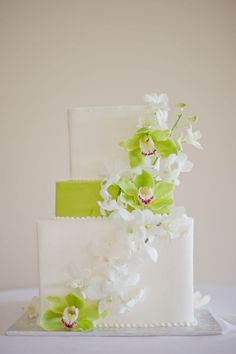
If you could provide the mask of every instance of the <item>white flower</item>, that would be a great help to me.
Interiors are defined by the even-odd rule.
[[[106,200],[110,198],[110,195],[108,191],[108,188],[112,185],[116,183],[117,183],[120,178],[120,175],[118,174],[114,174],[109,177],[104,181],[106,182],[101,184],[101,189],[100,194],[104,200]]]
[[[164,130],[168,128],[167,123],[169,107],[168,104],[168,97],[166,94],[162,94],[158,95],[155,93],[151,94],[147,94],[144,96],[144,100],[148,105],[151,110],[151,111],[155,113],[154,121],[153,122],[156,127],[162,130]]]
[[[125,209],[120,209],[119,212],[119,214],[124,221],[127,221],[135,224],[142,225],[154,225],[159,224],[162,218],[163,217],[159,214],[155,214],[151,212],[153,211],[147,209],[145,210],[134,210],[130,212]]]
[[[113,213],[111,217],[116,221],[117,227],[122,229],[121,233],[126,235],[128,242],[128,247],[130,254],[143,261],[145,260],[147,255],[154,261],[156,262],[158,257],[158,251],[150,245],[153,242],[159,231],[159,225],[163,217],[158,214],[154,214],[149,210],[136,210],[129,212],[124,209],[120,209],[117,213]]]
[[[201,145],[198,140],[200,139],[202,135],[200,131],[197,131],[193,132],[192,129],[192,125],[190,125],[190,126],[187,130],[187,134],[183,141],[194,146],[195,147],[199,149],[203,149]]]
[[[105,284],[104,280],[106,280],[106,278],[102,275],[96,275],[92,276],[88,279],[88,283],[86,287],[85,287],[83,291],[88,299],[94,300],[98,300],[102,298],[106,295],[105,288]]]
[[[98,205],[100,206],[100,210],[101,214],[105,216],[106,215],[106,211],[110,211],[109,212],[118,210],[124,207],[120,204],[120,203],[113,199],[108,199],[108,200],[101,201],[103,202],[98,201]]]
[[[148,233],[152,226],[155,226],[160,220],[160,215],[154,214],[149,210],[134,210],[130,212],[123,208],[118,211],[111,214],[111,218],[116,222],[117,228],[121,230],[124,235],[129,236],[136,236],[137,239],[141,238],[145,238],[146,234]]]
[[[164,167],[163,171],[164,179],[176,185],[177,185],[181,184],[178,178],[181,172],[189,172],[191,171],[193,167],[193,163],[191,162],[187,159],[187,155],[183,153],[179,153],[178,155],[174,154],[172,154],[165,160]]]
[[[133,289],[128,292],[124,295],[115,296],[109,296],[99,301],[99,313],[103,313],[104,311],[108,311],[109,316],[118,313],[123,314],[131,310],[137,303],[141,301],[144,295],[144,289],[133,288]]]
[[[158,111],[160,112],[156,112],[156,119],[158,128],[162,130],[168,129],[167,121],[168,117],[168,112],[166,111]]]
[[[106,211],[112,211],[119,210],[120,206],[120,204],[114,199],[111,198],[113,197],[109,194],[108,190],[111,185],[115,184],[119,181],[120,177],[120,175],[118,174],[113,174],[102,183],[101,184],[100,194],[103,199],[103,201],[98,201],[98,204],[100,208],[100,211],[102,215],[106,215]]]
[[[188,217],[185,213],[185,212],[184,208],[179,207],[175,207],[169,215],[163,217],[161,224],[158,229],[158,235],[161,239],[161,237],[167,238],[165,237],[169,237],[172,239],[187,236],[191,234],[192,228],[193,226],[192,219]]]
[[[120,313],[122,307],[123,307],[121,299],[117,296],[107,296],[99,301],[98,307],[98,311],[100,315],[101,314],[105,311],[108,311],[108,314],[111,315],[115,315],[118,313]]]
[[[122,279],[127,278],[129,275],[128,265],[126,264],[120,264],[114,263],[116,264],[112,264],[109,268],[108,273],[109,278],[112,282],[116,282],[121,280]]]
[[[144,95],[144,100],[149,106],[153,111],[167,111],[169,110],[168,101],[168,97],[165,93],[158,95],[155,93],[151,93],[153,94],[148,94]]]
[[[141,171],[145,171],[148,173],[155,179],[159,179],[160,171],[160,159],[156,159],[155,163],[153,162],[153,158],[147,156],[144,160],[143,164],[140,166],[132,170],[134,171],[135,175],[139,175],[143,172]]]
[[[210,302],[211,298],[209,295],[204,295],[204,296],[198,291],[196,291],[193,295],[194,309],[198,309],[205,306],[206,305]]]
[[[124,307],[121,313],[123,313],[127,311],[130,311],[137,303],[141,301],[144,295],[144,289],[140,288],[142,289],[134,289],[128,293],[124,298],[123,296]]]
[[[97,202],[100,208],[100,211],[102,215],[107,216],[106,211],[110,212],[118,210],[123,207],[122,206],[121,202],[119,200],[113,199],[112,198],[112,197],[108,191],[109,187],[116,184],[122,176],[128,173],[127,171],[123,171],[123,173],[120,172],[119,174],[117,173],[112,174],[110,177],[105,179],[101,184],[100,194],[103,199],[103,201],[99,201]]]
[[[126,275],[122,274],[114,273],[112,275],[112,279],[110,278],[107,284],[107,285],[106,289],[108,294],[113,296],[116,295],[122,296],[128,292],[129,292],[131,288],[136,287],[140,280],[140,274],[138,273],[133,273],[129,272],[131,273]]]
[[[119,281],[125,277],[129,276],[128,275],[128,268],[127,264],[111,264],[111,265],[108,270],[108,276],[110,280],[110,281],[115,282]]]
[[[82,266],[78,267],[74,262],[71,262],[68,268],[69,279],[66,281],[65,286],[69,288],[75,289],[79,289],[81,294],[84,298],[86,297],[84,293],[83,294],[83,289],[86,284],[86,279],[90,279],[89,278],[91,274],[91,269],[83,268]]]
[[[35,296],[34,296],[29,304],[23,307],[23,309],[27,315],[29,319],[33,319],[37,318],[37,317],[39,313],[39,298]]]
[[[158,254],[157,250],[153,247],[146,245],[145,249],[148,254],[153,261],[156,262],[158,258]]]

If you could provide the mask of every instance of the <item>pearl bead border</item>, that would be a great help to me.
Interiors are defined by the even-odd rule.
[[[61,216],[58,216],[54,217],[54,220],[68,220],[72,221],[75,220],[73,221],[82,220],[107,220],[109,219],[110,221],[109,217],[105,216],[89,216],[77,217]]]
[[[88,177],[80,178],[71,178],[66,180],[62,180],[56,181],[56,185],[57,183],[59,184],[69,182],[67,183],[72,182],[100,182],[102,183],[104,179],[105,178],[106,178],[105,176],[101,176],[101,177],[94,178],[90,177],[86,178]]]
[[[197,325],[199,321],[195,320],[194,321],[172,322],[165,322],[145,323],[95,323],[93,328],[100,329],[144,329],[162,327],[192,327]]]

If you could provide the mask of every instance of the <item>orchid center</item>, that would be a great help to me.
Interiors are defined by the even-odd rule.
[[[77,324],[77,320],[79,316],[79,309],[74,306],[68,306],[70,307],[66,307],[63,313],[63,315],[61,321],[65,328],[70,328],[68,329],[74,328]]]
[[[157,151],[156,150],[155,145],[152,138],[148,135],[146,135],[141,139],[140,140],[140,146],[141,154],[145,156],[152,156],[156,155]]]
[[[142,205],[146,206],[150,204],[154,198],[154,196],[153,189],[146,186],[139,188],[138,195],[138,199],[141,205]]]

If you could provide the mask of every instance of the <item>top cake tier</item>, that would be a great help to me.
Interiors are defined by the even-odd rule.
[[[138,123],[138,119],[144,114],[145,106],[115,106],[113,107],[82,107],[68,110],[69,122],[70,163],[70,171],[71,179],[98,179],[110,173],[115,166],[116,162],[127,159],[127,154],[123,152],[119,145],[121,141],[126,139],[133,134]]]

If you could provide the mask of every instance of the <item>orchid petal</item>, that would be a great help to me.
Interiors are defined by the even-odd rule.
[[[84,301],[79,297],[74,294],[70,293],[72,294],[68,294],[65,298],[66,302],[67,302],[68,306],[74,306],[79,309],[83,308],[84,304]]]
[[[153,247],[147,245],[145,249],[146,249],[146,251],[150,257],[154,262],[156,262],[158,258],[158,254],[157,250]]]
[[[131,168],[135,168],[142,164],[143,160],[143,157],[140,152],[140,148],[136,148],[138,149],[135,149],[129,152],[129,159]]]
[[[83,320],[79,320],[77,325],[76,326],[73,330],[77,331],[88,332],[86,331],[91,331],[93,328],[93,322],[87,319],[81,319]]]
[[[46,311],[42,316],[40,320],[40,326],[44,329],[48,331],[61,331],[65,330],[64,326],[62,325],[61,320],[62,315],[49,310],[50,311]]]
[[[57,296],[48,296],[47,299],[50,305],[51,310],[56,313],[62,314],[64,310],[67,305],[67,303],[65,299],[61,297]]]

